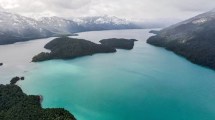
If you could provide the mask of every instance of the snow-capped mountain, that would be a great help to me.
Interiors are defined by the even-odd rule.
[[[52,35],[52,33],[42,27],[36,20],[18,15],[16,14],[9,13],[4,11],[0,11],[0,44],[4,44],[11,43],[18,41],[22,41],[30,39],[34,39],[38,38],[47,37],[51,35]]]
[[[24,41],[34,39],[48,37],[61,35],[70,34],[70,35],[77,32],[91,31],[100,30],[106,30],[127,29],[133,29],[142,28],[137,25],[124,19],[122,19],[115,17],[105,16],[89,17],[66,19],[58,17],[44,17],[39,19],[35,19],[26,17],[20,15],[7,12],[3,11],[0,11],[0,44],[7,44],[16,42],[20,41]]]
[[[121,19],[114,16],[110,16],[104,15],[106,16],[100,16],[88,17],[76,18],[72,20],[74,21],[80,25],[83,25],[91,23],[92,24],[107,24],[122,25],[127,25],[131,23],[125,19]]]
[[[109,16],[105,15],[105,16],[86,17],[78,18],[73,19],[74,23],[75,21],[76,23],[87,31],[98,30],[104,30],[121,29],[135,29],[140,28],[142,27],[138,26],[135,24],[131,22],[126,20],[127,19],[121,19],[114,16]]]
[[[43,27],[53,32],[59,33],[63,32],[64,33],[70,33],[87,31],[104,30],[124,29],[135,29],[140,28],[140,27],[124,19],[116,18],[118,17],[102,16],[99,16],[95,17],[84,17],[80,18],[66,19],[58,17],[45,17],[38,20],[38,22],[42,23]]]
[[[209,22],[215,20],[215,9],[214,9],[210,11],[196,16],[184,21],[178,23],[169,27],[168,27],[165,29],[164,30],[172,29],[179,26],[187,24],[192,24],[197,26],[195,27],[200,26],[204,23]]]
[[[78,24],[71,20],[63,19],[65,18],[55,17],[43,17],[37,20],[43,27],[44,28],[56,34],[69,34],[79,31]]]

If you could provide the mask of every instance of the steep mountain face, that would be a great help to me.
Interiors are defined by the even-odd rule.
[[[158,46],[163,47],[174,52],[179,55],[183,56],[192,62],[201,65],[215,69],[215,17],[215,10],[213,10],[206,13],[204,13],[192,18],[177,24],[173,25],[158,32],[159,33],[155,36],[150,37],[147,41],[147,43]]]
[[[30,18],[24,17],[19,15],[6,12],[1,11],[0,14],[0,44],[4,44],[13,43],[19,41],[23,41],[31,39],[41,38],[51,36],[52,34],[51,32],[45,29],[35,20]]]

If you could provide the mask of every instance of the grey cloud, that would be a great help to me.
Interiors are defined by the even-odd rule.
[[[44,3],[50,6],[51,5],[53,7],[57,7],[57,8],[59,7],[63,9],[79,9],[89,4],[90,4],[91,0],[45,0],[47,1],[42,0],[40,1],[44,1]]]
[[[173,3],[174,7],[175,7],[181,11],[194,12],[203,12],[208,11],[214,8],[215,6],[215,1],[213,0],[182,0],[174,2]]]
[[[215,7],[215,0],[0,0],[0,7],[8,10],[14,12],[24,15],[29,16],[33,15],[36,16],[50,16],[73,17],[90,16],[101,15],[105,15],[117,16],[130,19],[139,20],[143,20],[176,19],[185,19],[198,14],[204,12],[208,11],[214,7]]]

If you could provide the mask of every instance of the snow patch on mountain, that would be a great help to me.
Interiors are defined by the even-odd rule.
[[[202,18],[192,21],[193,24],[202,24],[206,22],[207,22],[207,18]]]
[[[87,23],[87,21],[86,21],[81,18],[73,18],[72,20],[79,25],[82,25]]]

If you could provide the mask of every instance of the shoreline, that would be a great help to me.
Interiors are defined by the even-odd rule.
[[[44,99],[45,98],[41,95],[39,95],[40,102],[42,105],[42,103]]]

